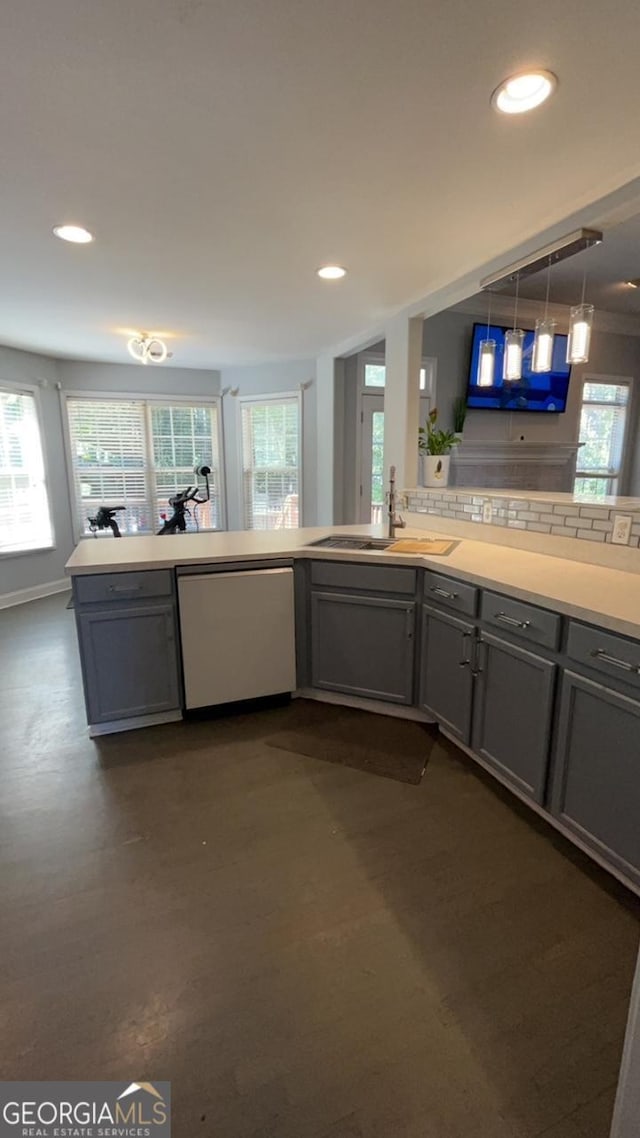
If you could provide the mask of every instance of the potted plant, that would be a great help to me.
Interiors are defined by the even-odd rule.
[[[460,441],[462,438],[467,411],[466,396],[459,396],[454,400],[453,411],[454,432]]]
[[[453,447],[458,444],[459,440],[453,432],[436,429],[438,411],[435,407],[430,411],[425,427],[419,427],[419,438],[418,442],[422,467],[422,482],[425,487],[447,486],[449,477],[450,453]]]

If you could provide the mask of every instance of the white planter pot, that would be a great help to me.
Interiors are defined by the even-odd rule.
[[[424,487],[447,487],[449,478],[450,455],[426,455],[421,457],[422,471],[422,483]]]

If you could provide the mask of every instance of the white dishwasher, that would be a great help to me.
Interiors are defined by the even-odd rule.
[[[178,590],[186,709],[191,709],[293,691],[296,685],[294,597],[293,570],[289,567],[230,572],[212,572],[178,577]]]

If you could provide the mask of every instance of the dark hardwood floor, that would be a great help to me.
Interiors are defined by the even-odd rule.
[[[608,1133],[639,931],[639,904],[447,744],[435,743],[422,785],[412,786],[276,749],[265,742],[302,714],[295,706],[213,721],[168,725],[91,742],[86,735],[72,613],[62,595],[0,613],[0,932],[1,988],[0,1079],[171,1079],[176,1138],[598,1138]]]

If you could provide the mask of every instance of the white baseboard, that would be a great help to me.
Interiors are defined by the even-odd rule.
[[[6,608],[11,607],[54,594],[70,590],[71,586],[71,582],[70,578],[64,578],[52,582],[3,594],[0,594],[0,610]]]

